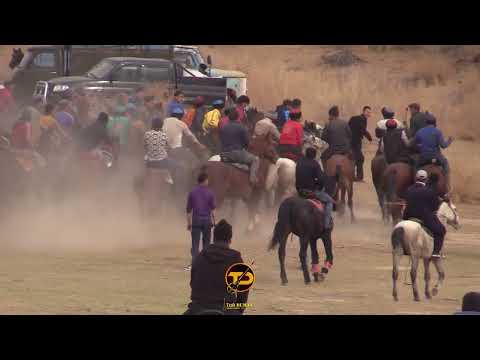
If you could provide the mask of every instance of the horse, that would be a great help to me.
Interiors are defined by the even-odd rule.
[[[383,175],[387,165],[385,158],[383,154],[379,152],[377,153],[371,162],[371,167],[372,181],[374,185],[377,196],[378,201],[382,214],[382,219],[385,223],[388,219],[388,215],[384,204],[385,196],[384,192],[382,188],[382,183]]]
[[[20,64],[22,59],[23,59],[24,55],[23,50],[22,52],[21,48],[15,48],[12,50],[12,54],[11,59],[9,63],[9,68],[12,70]]]
[[[169,176],[169,171],[166,169],[146,169],[145,173],[134,178],[134,190],[138,198],[140,210],[142,218],[152,218],[158,215],[158,216],[163,217],[166,212],[166,205],[173,186],[168,182]]]
[[[353,208],[353,190],[354,168],[353,161],[344,155],[334,154],[328,159],[324,165],[326,175],[330,178],[335,178],[335,191],[333,197],[337,205],[337,210],[340,216],[344,216],[345,206],[345,198],[348,193],[348,204],[350,211],[350,218],[352,223],[355,222],[355,218]],[[339,203],[338,199],[340,193],[341,199]]]
[[[324,223],[323,218],[324,214],[309,200],[301,198],[296,196],[292,196],[284,200],[279,207],[277,220],[269,247],[269,251],[279,245],[278,253],[280,265],[280,274],[282,285],[286,285],[288,282],[285,266],[286,246],[288,236],[292,233],[299,237],[300,243],[300,251],[299,255],[305,284],[309,284],[311,281],[307,266],[306,259],[307,248],[310,244],[312,263],[312,271],[315,282],[322,281],[333,263],[332,242],[331,235],[332,229],[326,230],[323,227]],[[320,271],[317,244],[318,237],[322,239],[326,254],[326,260],[323,268]]]
[[[432,174],[436,174],[438,176],[437,189],[439,196],[443,196],[449,192],[449,190],[447,186],[447,180],[443,170],[441,166],[433,164],[428,164],[423,166],[419,169],[421,169],[425,170],[428,174],[430,178]]]
[[[272,207],[280,204],[285,199],[296,194],[295,179],[296,162],[288,158],[279,158],[276,164],[272,164],[269,169],[266,182],[266,190],[270,197],[270,203]],[[320,162],[320,154],[328,147],[327,143],[320,139],[322,127],[317,124],[311,123],[310,130],[305,132],[303,148],[303,154],[307,148],[312,147],[317,150],[317,158],[316,160]],[[314,125],[315,130],[311,130]]]
[[[431,256],[433,249],[433,239],[422,227],[418,222],[410,220],[405,220],[400,222],[395,226],[391,236],[393,263],[392,275],[393,283],[393,291],[392,295],[395,301],[398,301],[398,296],[397,283],[399,275],[399,266],[400,260],[403,254],[407,254],[410,258],[412,264],[410,273],[411,277],[414,300],[420,302],[416,279],[417,271],[420,258],[423,258],[425,273],[425,295],[427,299],[431,299],[432,295],[436,296],[444,281],[445,275],[441,258],[435,259],[433,262],[438,274],[438,282],[430,293],[430,276],[429,267],[431,260]],[[455,205],[444,201],[440,206],[437,215],[439,219],[444,225],[450,225],[457,231],[460,225],[459,218]]]
[[[231,164],[221,162],[218,155],[212,158],[198,170],[201,172],[206,172],[209,177],[209,184],[215,195],[218,208],[222,205],[225,199],[241,199],[247,204],[249,211],[249,223],[247,231],[252,231],[258,219],[257,209],[263,191],[269,164],[274,163],[279,159],[273,143],[265,140],[263,137],[256,137],[250,142],[249,151],[260,158],[260,164],[257,175],[258,179],[258,183],[254,186],[250,183],[249,172],[242,170]]]
[[[401,220],[404,206],[402,199],[403,195],[410,185],[412,185],[414,181],[413,170],[409,164],[402,162],[398,162],[387,165],[387,166],[382,176],[380,187],[377,191],[379,198],[379,202],[383,205],[382,212],[384,215],[384,221],[387,222],[391,219],[394,225]]]

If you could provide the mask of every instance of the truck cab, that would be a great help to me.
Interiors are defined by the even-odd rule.
[[[204,76],[198,76],[198,73],[191,71],[176,61],[160,59],[125,57],[112,57],[104,59],[94,66],[82,76],[59,77],[46,81],[38,81],[34,91],[34,96],[41,96],[45,102],[55,102],[77,88],[81,88],[88,93],[93,93],[109,98],[121,92],[131,93],[137,88],[148,85],[153,85],[162,91],[165,98],[171,96],[175,90],[182,90],[185,94],[185,103],[192,103],[195,97],[201,95],[205,97],[208,102],[217,99],[225,99],[227,90],[227,80],[223,78],[212,78]]]
[[[118,57],[157,58],[176,61],[186,68],[198,70],[200,65],[206,63],[198,48],[194,46],[176,45],[43,45],[30,47],[26,52],[20,62],[13,70],[12,81],[14,85],[14,95],[20,102],[29,100],[33,90],[38,81],[48,82],[48,80],[59,77],[83,75],[96,64],[105,58]],[[246,93],[246,86],[238,86],[238,71],[235,76],[229,77],[230,72],[225,70],[210,69],[211,77],[226,77],[230,85],[235,87],[238,95],[243,95],[243,89]],[[246,75],[242,75],[246,85]],[[211,66],[211,56],[208,61]]]

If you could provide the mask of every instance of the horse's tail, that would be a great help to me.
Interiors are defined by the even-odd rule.
[[[288,234],[286,233],[289,226],[290,222],[291,202],[287,200],[283,201],[279,208],[278,213],[277,222],[276,222],[272,238],[268,248],[269,251],[274,249],[278,245],[285,239]]]
[[[396,228],[395,228],[391,235],[392,249],[394,252],[404,246],[404,241],[405,231],[402,227],[398,227]]]

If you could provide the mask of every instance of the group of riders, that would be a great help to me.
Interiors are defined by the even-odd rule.
[[[302,103],[300,99],[286,100],[271,113],[252,122],[250,118],[250,99],[244,95],[238,97],[229,89],[227,99],[217,99],[208,104],[202,96],[197,97],[188,110],[185,105],[185,97],[183,91],[176,91],[171,101],[164,107],[152,96],[146,96],[145,88],[139,88],[132,97],[121,93],[107,111],[100,112],[95,121],[89,121],[89,104],[85,93],[81,90],[75,91],[55,105],[50,104],[44,105],[41,99],[35,97],[33,104],[24,108],[11,130],[9,137],[11,147],[17,151],[31,154],[38,164],[50,162],[52,153],[59,151],[63,144],[73,141],[81,154],[95,158],[101,157],[101,147],[109,146],[117,161],[119,155],[126,150],[131,129],[141,129],[145,167],[173,170],[178,166],[172,155],[186,144],[197,146],[199,150],[209,150],[210,155],[220,155],[221,161],[249,166],[251,185],[258,185],[259,157],[248,151],[250,139],[262,137],[274,142],[279,156],[296,161],[296,188],[300,196],[317,199],[325,205],[325,228],[331,228],[334,200],[325,190],[328,180],[316,159],[317,151],[313,148],[304,149],[305,131],[311,130],[311,123],[302,119]],[[397,120],[394,111],[385,106],[381,111],[384,118],[376,124],[375,134],[379,141],[377,155],[383,155],[387,164],[404,162],[412,166],[412,172],[428,163],[436,163],[442,167],[449,183],[449,166],[440,149],[448,147],[453,139],[445,140],[433,114],[420,112],[419,104],[412,104],[408,106],[411,113],[410,126]],[[368,106],[364,107],[361,115],[352,117],[349,122],[341,120],[338,106],[334,106],[328,111],[329,119],[321,134],[321,138],[329,147],[320,155],[324,170],[327,159],[336,154],[346,155],[356,166],[356,181],[363,181],[363,157],[361,146],[363,137],[373,141],[367,129],[367,121],[373,110]],[[407,213],[412,211],[411,206],[431,209],[431,215],[438,207],[431,196],[421,196],[417,194],[421,190],[418,184],[407,191]],[[441,244],[445,232],[431,216],[414,211],[434,235],[436,245]],[[424,185],[425,174],[419,171],[416,175],[416,180]],[[438,255],[439,248],[435,246],[434,256]],[[430,204],[419,204],[419,199]]]

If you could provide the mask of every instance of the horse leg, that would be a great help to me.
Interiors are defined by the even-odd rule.
[[[439,259],[435,259],[433,262],[438,274],[438,279],[437,283],[433,289],[432,291],[432,295],[435,296],[437,295],[440,289],[443,285],[443,282],[445,277],[445,273],[443,267],[443,262],[441,258]]]
[[[419,262],[419,258],[415,256],[411,256],[411,262],[412,262],[410,275],[411,275],[412,286],[414,298],[415,301],[420,301],[419,292],[418,294],[417,277],[417,271]]]
[[[321,279],[322,280],[323,280],[323,276],[320,272],[319,263],[319,256],[317,246],[317,238],[313,237],[311,237],[310,242],[312,265],[312,272],[314,277],[314,281],[317,282]]]
[[[280,265],[280,273],[282,284],[282,285],[286,285],[288,282],[285,266],[286,247],[288,235],[290,234],[290,231],[287,231],[280,241],[278,253]]]
[[[425,275],[424,273],[425,287],[425,295],[427,299],[431,299],[430,288],[430,281],[431,277],[430,274],[430,260],[429,258],[425,258],[423,259],[424,263],[424,267]]]
[[[348,204],[350,212],[351,219],[351,223],[355,223],[356,220],[355,217],[353,209],[353,182],[350,182],[347,189],[348,193]]]
[[[326,254],[325,266],[321,269],[322,275],[323,279],[328,272],[329,267],[331,267],[333,263],[332,238],[331,240],[331,238],[332,230],[328,230],[321,236],[322,240]]]
[[[392,273],[393,287],[393,291],[392,295],[395,301],[398,301],[398,293],[397,284],[399,276],[399,267],[401,256],[403,250],[400,248],[395,248],[392,253],[393,257],[393,266]]]
[[[299,255],[301,263],[304,279],[305,284],[309,284],[311,281],[307,266],[306,255],[309,243],[309,237],[304,235],[300,237],[300,251]]]

